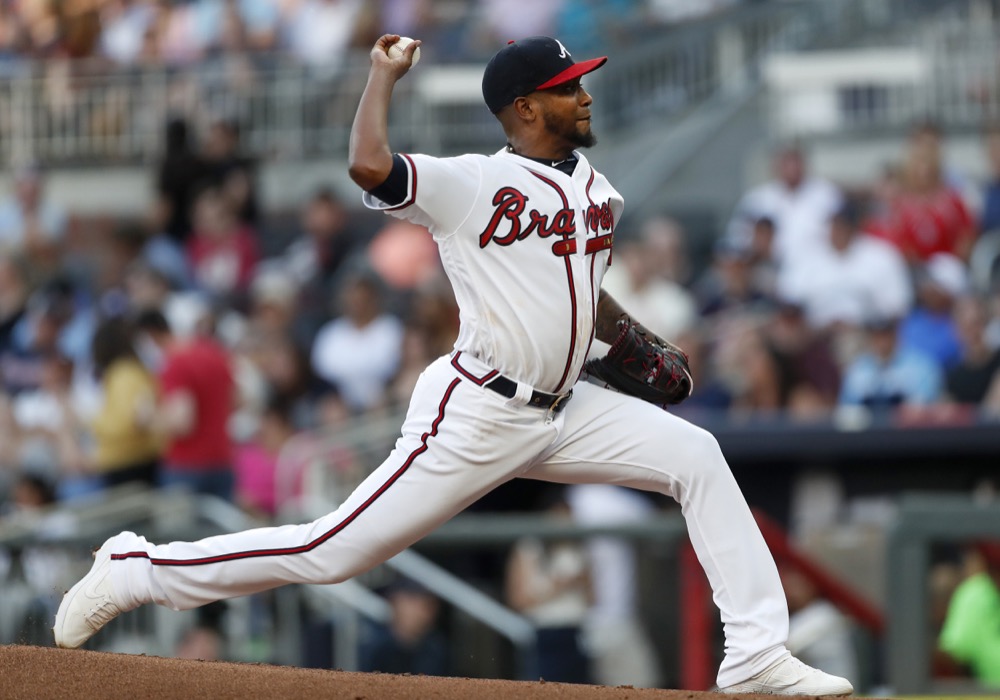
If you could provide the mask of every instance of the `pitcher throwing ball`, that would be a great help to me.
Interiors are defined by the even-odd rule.
[[[565,483],[611,483],[668,494],[680,503],[691,540],[709,580],[724,624],[726,644],[717,684],[725,692],[847,696],[851,683],[802,664],[785,649],[789,615],[776,567],[714,436],[661,409],[686,397],[692,388],[684,354],[638,325],[600,286],[611,260],[613,235],[623,209],[623,198],[580,152],[597,141],[591,129],[591,99],[580,78],[604,65],[605,57],[576,62],[567,47],[553,38],[531,37],[507,44],[488,63],[481,83],[485,102],[504,128],[508,144],[495,154],[444,158],[392,152],[387,135],[387,116],[394,85],[408,72],[418,41],[392,59],[387,51],[400,37],[386,34],[372,47],[370,75],[354,121],[350,145],[350,176],[363,189],[366,206],[429,228],[461,309],[461,327],[453,353],[435,360],[419,378],[396,448],[336,511],[311,523],[253,530],[203,540],[156,545],[130,532],[105,541],[90,572],[67,593],[58,611],[54,631],[59,647],[78,647],[120,613],[151,602],[180,610],[293,583],[332,584],[359,574],[396,554],[502,483],[518,477]],[[590,367],[601,383],[579,381],[594,337],[612,344],[607,357]]]

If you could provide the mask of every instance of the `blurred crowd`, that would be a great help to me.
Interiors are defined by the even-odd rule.
[[[943,134],[933,122],[913,126],[900,150],[899,162],[888,166],[868,188],[845,189],[810,173],[806,154],[795,145],[779,147],[773,157],[773,179],[748,191],[741,199],[724,234],[717,239],[710,268],[694,278],[674,277],[675,309],[686,309],[687,325],[662,323],[693,352],[701,386],[681,410],[705,407],[752,414],[782,412],[793,421],[837,416],[850,421],[887,417],[896,420],[967,420],[975,413],[1000,413],[1000,296],[996,283],[996,263],[1000,252],[998,206],[1000,202],[1000,130],[988,128],[981,143],[991,173],[988,182],[975,182],[944,161]],[[633,265],[650,260],[647,250],[655,236],[665,251],[668,239],[683,240],[679,232],[663,226],[645,232]]]
[[[397,33],[433,41],[442,61],[481,57],[485,47],[512,37],[539,34],[574,35],[583,44],[595,47],[624,40],[627,34],[648,26],[696,18],[733,4],[738,0],[617,0],[599,3],[584,0],[61,0],[4,0],[0,8],[0,64],[12,64],[26,58],[59,59],[96,59],[111,65],[130,66],[142,64],[184,66],[222,55],[283,53],[312,66],[336,64],[351,47],[369,48],[379,27],[390,27]]]
[[[0,203],[0,415],[2,472],[43,471],[64,497],[135,479],[152,484],[183,483],[274,515],[274,461],[294,436],[325,431],[405,406],[418,375],[433,358],[450,351],[458,330],[458,311],[432,242],[422,229],[364,211],[353,194],[320,188],[290,214],[262,211],[257,191],[257,160],[242,147],[238,123],[221,119],[197,135],[181,118],[166,125],[165,150],[154,176],[157,195],[145,220],[80,222],[46,196],[44,171],[21,167]],[[830,420],[966,421],[1000,413],[1000,293],[994,281],[1000,226],[1000,130],[986,130],[982,144],[994,179],[976,183],[943,160],[942,133],[933,123],[915,126],[900,146],[900,158],[866,189],[847,190],[811,173],[806,155],[797,145],[780,146],[773,154],[773,178],[745,193],[715,241],[709,263],[696,265],[681,225],[666,216],[624,223],[604,287],[651,329],[688,349],[695,374],[695,394],[675,410],[697,421],[704,416]]]
[[[426,230],[362,210],[358,193],[322,186],[291,211],[267,211],[258,192],[259,155],[246,150],[239,121],[223,117],[197,125],[175,117],[165,127],[163,155],[150,174],[156,196],[142,220],[83,218],[61,208],[46,192],[47,172],[36,165],[18,166],[0,200],[0,517],[25,518],[53,503],[81,499],[127,483],[182,488],[227,499],[263,521],[275,520],[290,505],[305,513],[326,478],[351,486],[378,462],[354,453],[350,443],[322,439],[404,409],[423,367],[451,349],[458,332],[458,308]],[[841,421],[858,428],[881,418],[905,425],[963,422],[1000,417],[1000,127],[986,127],[980,144],[990,176],[979,182],[946,160],[945,133],[928,121],[900,138],[898,158],[862,187],[845,187],[814,174],[804,147],[786,143],[773,150],[771,178],[747,191],[712,241],[710,260],[699,260],[682,225],[668,215],[623,220],[604,287],[651,330],[679,344],[690,354],[696,393],[674,411],[691,419]],[[402,35],[436,37],[457,61],[514,34],[594,32],[590,46],[621,40],[628,21],[675,22],[728,4],[657,0],[592,3],[579,0],[414,2],[349,0],[140,2],[136,0],[19,1],[0,9],[0,66],[12,67],[26,57],[97,58],[109,64],[189,65],[226,53],[287,52],[307,64],[330,67],[348,48],[368,46],[374,27],[391,25]],[[506,602],[538,624],[553,655],[539,658],[546,679],[644,685],[663,682],[635,603],[635,551],[619,542],[544,542],[528,538],[513,548],[505,565]],[[368,638],[363,655],[372,669],[447,673],[435,632],[439,601],[413,581],[389,589],[395,622]],[[591,525],[642,518],[656,507],[649,499],[611,487],[573,487],[521,507]],[[793,571],[784,571],[792,604],[839,630],[840,623]],[[191,646],[218,643],[213,619]],[[72,527],[56,520],[45,525],[57,533]],[[322,454],[323,469],[310,471],[316,454]]]

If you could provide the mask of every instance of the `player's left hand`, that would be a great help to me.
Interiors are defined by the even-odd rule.
[[[693,381],[686,354],[677,347],[653,334],[627,318],[623,318],[619,323],[619,335],[604,358],[588,360],[584,369],[593,377],[615,390],[660,405],[680,403],[690,396],[693,389]]]

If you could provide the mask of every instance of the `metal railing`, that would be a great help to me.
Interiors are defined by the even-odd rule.
[[[133,528],[156,540],[191,540],[262,524],[225,501],[178,491],[118,488],[101,499],[40,514],[39,519],[0,522],[0,551],[26,552],[42,548],[66,561],[64,580],[53,581],[52,589],[63,590],[89,567],[89,547],[123,528]],[[298,608],[310,599],[314,609],[334,620],[334,667],[352,671],[359,668],[358,652],[363,620],[386,623],[391,615],[388,603],[355,578],[336,585],[287,586],[277,591],[275,603],[277,610],[273,631],[273,661],[292,664],[301,663],[302,627]],[[459,516],[423,540],[426,547],[451,549],[508,546],[524,537],[575,539],[606,535],[661,542],[674,547],[685,537],[685,526],[679,514],[619,525],[584,526],[555,522],[543,516]],[[397,574],[419,582],[440,599],[502,637],[513,645],[516,676],[522,679],[537,678],[535,656],[537,633],[533,623],[413,550],[405,550],[382,565]],[[177,613],[155,606],[146,606],[124,616],[97,639],[102,649],[170,655],[184,628],[191,624],[192,613]],[[5,594],[0,602],[0,644],[14,641],[11,631],[30,603],[49,594],[11,576],[0,576]],[[250,606],[247,597],[228,601],[241,611],[228,617],[233,648],[231,656],[237,660],[261,661],[241,649]],[[73,516],[74,532],[48,536],[38,530],[38,521],[57,513]],[[39,614],[52,616],[54,609]]]
[[[7,163],[34,159],[50,165],[148,163],[161,154],[164,120],[169,115],[185,116],[200,128],[219,116],[235,117],[243,124],[248,150],[270,159],[312,159],[345,155],[350,127],[368,71],[367,51],[356,51],[347,56],[335,73],[322,73],[281,56],[225,57],[184,69],[141,65],[117,70],[88,61],[19,63],[0,80],[0,157]],[[599,96],[597,103],[604,131],[624,130],[650,117],[671,118],[742,77],[767,50],[796,44],[795,37],[819,19],[811,3],[768,3],[741,8],[677,27],[647,28],[633,46],[615,48],[613,60],[587,82]],[[447,152],[494,147],[502,136],[498,125],[482,104],[478,85],[483,65],[435,65],[430,51],[424,62],[397,88],[409,105],[404,115],[392,115],[392,140],[397,149]]]
[[[888,565],[887,579],[888,625],[887,667],[889,683],[894,694],[914,694],[942,692],[932,675],[932,651],[936,643],[932,636],[928,611],[930,598],[929,575],[932,547],[942,542],[971,542],[981,539],[1000,540],[1000,502],[978,503],[967,497],[913,494],[902,499],[887,549]]]
[[[978,3],[959,3],[919,27],[917,32],[890,40],[875,47],[868,46],[837,48],[826,54],[787,54],[777,57],[779,62],[801,68],[803,59],[815,61],[817,79],[802,79],[785,86],[779,78],[771,83],[769,125],[776,138],[804,137],[824,134],[847,135],[904,130],[919,121],[932,120],[949,130],[980,130],[986,122],[1000,120],[1000,16],[972,10]],[[895,76],[886,63],[895,62],[899,68]],[[812,108],[801,112],[806,100],[811,101]],[[866,55],[871,57],[866,67],[859,62]],[[830,72],[842,74],[831,79]]]

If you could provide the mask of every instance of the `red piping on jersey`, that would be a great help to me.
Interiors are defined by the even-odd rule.
[[[555,393],[560,393],[567,378],[573,359],[576,340],[576,334],[577,302],[571,261],[568,254],[564,254],[564,258],[570,295],[571,307],[571,320],[570,343],[566,362],[563,373],[555,388]],[[558,184],[550,179],[534,171],[529,169],[530,173],[556,190],[562,200],[564,210],[569,208],[569,203],[566,194]],[[563,241],[569,241],[569,234],[562,233]],[[552,249],[555,253],[555,245]],[[575,251],[575,240],[573,242]]]
[[[590,276],[592,303],[592,317],[593,321],[592,330],[587,345],[585,357],[588,356],[594,339],[597,320],[597,308],[598,292],[594,277],[596,261],[596,254],[591,259]],[[606,248],[611,248],[613,240],[613,232],[587,240],[585,250],[586,254],[593,254]],[[591,205],[595,204],[590,194],[590,190],[596,178],[596,170],[591,166],[591,173],[585,191],[588,200]]]
[[[590,278],[592,297],[592,317],[593,321],[592,330],[587,345],[587,349],[585,355],[587,358],[595,336],[595,332],[597,321],[597,302],[598,294],[596,288],[594,276],[596,259],[596,255],[591,257]]]
[[[436,436],[445,415],[445,408],[455,388],[461,383],[461,379],[457,378],[451,382],[439,404],[438,414],[432,423],[430,430],[422,435],[420,444],[382,486],[377,489],[368,499],[337,525],[315,539],[301,546],[277,549],[243,551],[195,559],[161,559],[152,557],[146,552],[138,551],[111,555],[111,560],[117,561],[135,558],[148,559],[153,566],[197,566],[251,558],[292,555],[307,553],[328,541],[356,519],[407,471],[417,457],[426,451],[428,439]]]
[[[413,204],[416,200],[417,188],[417,171],[414,163],[411,157],[406,154],[400,154],[409,164],[411,174],[410,183],[410,192],[406,199],[400,204],[386,209],[386,211],[396,211],[407,207]]]
[[[451,363],[456,370],[475,384],[482,386],[490,380],[499,375],[499,371],[494,369],[489,372],[481,378],[476,377],[459,365],[458,360],[462,353],[459,350],[452,358]]]

